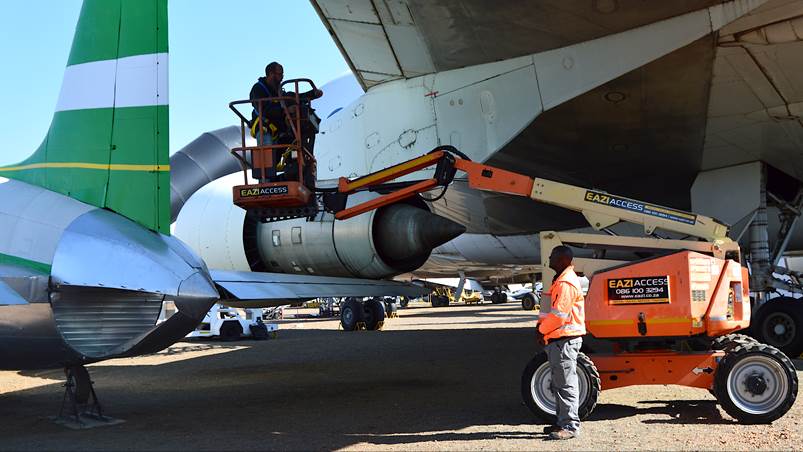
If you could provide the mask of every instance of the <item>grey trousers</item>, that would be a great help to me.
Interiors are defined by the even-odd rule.
[[[550,365],[552,378],[552,387],[555,396],[557,413],[557,426],[576,433],[580,432],[580,421],[578,413],[579,407],[579,382],[576,368],[578,354],[582,344],[582,337],[569,337],[550,342],[545,348]]]

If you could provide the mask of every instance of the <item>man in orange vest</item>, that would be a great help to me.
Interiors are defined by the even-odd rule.
[[[577,436],[580,430],[579,407],[579,385],[576,367],[578,354],[582,344],[582,336],[586,334],[584,310],[584,299],[580,281],[572,266],[573,253],[569,247],[559,246],[552,250],[549,260],[549,267],[557,273],[550,289],[551,303],[551,311],[541,318],[538,325],[539,341],[544,344],[551,368],[552,380],[552,387],[555,396],[557,417],[556,425],[545,427],[544,432],[549,434],[549,439],[560,440],[570,439]]]

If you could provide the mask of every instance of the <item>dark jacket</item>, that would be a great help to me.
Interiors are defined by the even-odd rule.
[[[257,118],[259,109],[259,104],[256,100],[272,97],[284,96],[289,94],[283,90],[278,91],[269,85],[264,77],[260,77],[253,86],[250,92],[249,98],[252,102],[253,109],[252,116],[252,121]],[[280,133],[286,132],[287,126],[284,119],[284,112],[279,101],[262,101],[262,116],[268,123],[272,123],[276,126]]]

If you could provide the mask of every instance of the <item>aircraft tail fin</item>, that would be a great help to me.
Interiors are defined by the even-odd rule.
[[[155,231],[169,234],[170,218],[169,128],[168,93],[168,35],[167,0],[84,0],[73,42],[56,110],[46,137],[34,154],[19,164],[0,168],[0,175],[40,186],[66,195],[86,203],[117,212]]]

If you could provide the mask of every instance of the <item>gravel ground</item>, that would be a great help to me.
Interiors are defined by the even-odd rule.
[[[541,424],[519,400],[519,375],[535,350],[532,339],[534,315],[512,304],[497,306],[412,307],[401,311],[401,318],[388,320],[384,331],[348,333],[337,330],[337,322],[329,320],[284,320],[278,339],[261,342],[182,342],[157,355],[98,363],[89,369],[108,414],[126,421],[120,425],[72,432],[47,419],[57,412],[61,399],[61,372],[0,372],[0,450],[56,449],[63,450],[226,450],[269,449],[296,450],[323,449],[387,450],[601,450],[667,449],[701,450],[803,450],[803,403],[800,399],[786,416],[771,425],[741,426],[723,413],[706,390],[669,386],[622,388],[603,392],[580,438],[557,443],[544,441]]]

